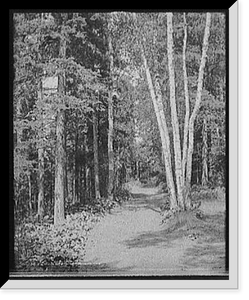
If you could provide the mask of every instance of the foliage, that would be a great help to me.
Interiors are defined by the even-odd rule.
[[[88,234],[91,229],[98,220],[98,216],[86,211],[81,211],[83,212],[67,215],[66,221],[62,226],[57,226],[47,223],[40,224],[38,223],[24,222],[16,228],[15,239],[15,246],[17,266],[17,270],[26,271],[76,271],[83,260],[85,246]]]
[[[225,196],[225,191],[224,187],[219,187],[213,188],[197,185],[193,185],[189,196],[191,199],[191,207],[189,211],[190,215],[191,213],[191,218],[195,218],[204,220],[206,216],[205,215],[202,210],[203,203],[204,203],[208,202],[211,210],[212,205],[210,204],[213,203],[215,207],[215,203],[223,202],[224,204],[226,195]],[[162,223],[172,222],[171,221],[185,213],[184,211],[177,207],[176,209],[170,209],[169,202],[170,201],[166,201],[166,204],[163,208],[161,213],[162,217]]]
[[[15,239],[15,249],[17,266],[17,270],[34,272],[41,271],[61,272],[62,271],[77,271],[79,267],[84,261],[84,251],[89,232],[100,219],[102,217],[124,201],[128,201],[130,197],[128,190],[120,188],[116,193],[115,200],[101,198],[95,200],[89,205],[80,206],[80,203],[71,205],[66,209],[67,215],[65,223],[59,226],[54,226],[49,215],[45,216],[43,223],[32,222],[33,218],[24,219],[22,223],[16,226]]]

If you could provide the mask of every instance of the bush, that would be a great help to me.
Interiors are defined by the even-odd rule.
[[[65,206],[67,215],[65,223],[60,226],[54,226],[51,219],[48,216],[43,223],[39,223],[33,219],[26,219],[20,224],[17,227],[15,235],[15,249],[17,270],[26,271],[77,271],[85,253],[84,251],[89,231],[91,230],[100,217],[111,211],[114,207],[122,202],[130,199],[130,193],[125,189],[120,188],[116,191],[115,196],[111,199],[100,198],[92,201],[91,205],[83,205],[79,203]]]
[[[223,187],[219,187],[213,188],[200,186],[194,185],[191,190],[190,196],[193,201],[194,201],[197,199],[202,200],[206,200],[211,201],[216,200],[221,201],[225,201],[225,188]]]
[[[123,187],[118,189],[117,189],[114,195],[114,198],[116,202],[120,204],[120,203],[128,201],[131,199],[131,194],[128,189],[127,189]]]
[[[84,255],[84,251],[88,233],[98,219],[97,217],[90,213],[83,211],[84,212],[68,215],[64,224],[60,226],[55,226],[51,224],[28,223],[20,225],[16,231],[15,239],[16,243],[15,246],[17,270],[28,271],[68,271],[77,270]]]
[[[91,206],[88,207],[88,209],[90,209],[92,213],[97,214],[104,215],[108,212],[109,212],[115,207],[116,203],[114,200],[107,198],[100,198],[95,200],[94,200]]]

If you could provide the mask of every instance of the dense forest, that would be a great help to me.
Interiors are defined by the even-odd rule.
[[[226,191],[226,173],[226,17],[225,13],[159,12],[136,13],[130,12],[45,12],[13,12],[13,174],[15,237],[15,264],[17,270],[48,270],[59,266],[67,270],[74,270],[82,259],[88,233],[98,220],[99,215],[103,215],[121,202],[130,200],[131,195],[126,186],[128,182],[137,181],[145,185],[158,186],[167,195],[165,202],[168,218],[177,212],[192,210],[194,206],[191,194],[200,188],[215,192]]]

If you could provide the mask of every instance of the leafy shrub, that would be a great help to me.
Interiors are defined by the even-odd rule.
[[[55,226],[51,224],[27,223],[22,223],[16,231],[15,242],[16,240],[15,248],[16,254],[17,270],[34,271],[66,271],[77,270],[84,255],[84,251],[88,233],[96,222],[98,221],[98,217],[90,213],[83,211],[84,212],[68,215],[64,224],[60,226]]]
[[[83,205],[79,203],[65,206],[67,215],[65,223],[60,226],[54,226],[49,216],[42,224],[37,222],[32,222],[32,219],[25,219],[22,223],[17,226],[15,237],[15,248],[17,267],[18,270],[27,271],[66,271],[77,270],[84,256],[85,247],[88,234],[100,217],[111,211],[114,207],[122,202],[130,199],[130,193],[125,189],[118,189],[113,199],[103,198],[92,200],[91,205]]]
[[[183,213],[184,214],[187,212],[183,209],[179,207],[174,208],[170,208],[170,202],[168,201],[164,204],[163,209],[161,207],[162,223],[166,223],[167,221],[167,220],[175,218],[177,215],[177,217]],[[199,217],[200,212],[199,208],[201,204],[201,201],[197,200],[192,200],[191,203],[191,207],[187,210],[190,211],[195,212]]]
[[[118,189],[117,189],[114,195],[114,198],[116,202],[120,204],[120,203],[128,201],[131,199],[131,194],[128,189],[127,189],[123,187]]]
[[[197,185],[192,187],[190,195],[191,199],[194,201],[197,199],[201,200],[210,201],[216,200],[220,201],[224,201],[225,199],[225,188],[223,187],[218,187],[214,188],[198,186]]]
[[[116,203],[115,201],[109,199],[103,198],[98,198],[100,199],[96,199],[92,200],[91,204],[86,204],[83,209],[89,213],[95,215],[99,216],[103,216],[113,208],[115,207]],[[80,206],[79,208],[81,208]]]
[[[214,189],[214,193],[217,200],[220,201],[225,201],[226,197],[226,191],[224,187],[218,187]]]

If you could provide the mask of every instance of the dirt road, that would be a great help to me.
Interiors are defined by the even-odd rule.
[[[165,201],[165,195],[160,193],[156,188],[147,188],[139,186],[133,186],[131,191],[133,195],[132,200],[115,209],[101,220],[92,231],[89,236],[84,259],[84,272],[88,272],[89,275],[98,275],[103,276],[108,275],[123,276],[138,275],[142,276],[161,275],[203,275],[224,274],[224,241],[218,241],[206,242],[202,239],[191,239],[191,231],[184,229],[169,233],[163,224],[160,214],[157,212],[159,205]],[[213,251],[208,251],[209,247],[214,247]]]

